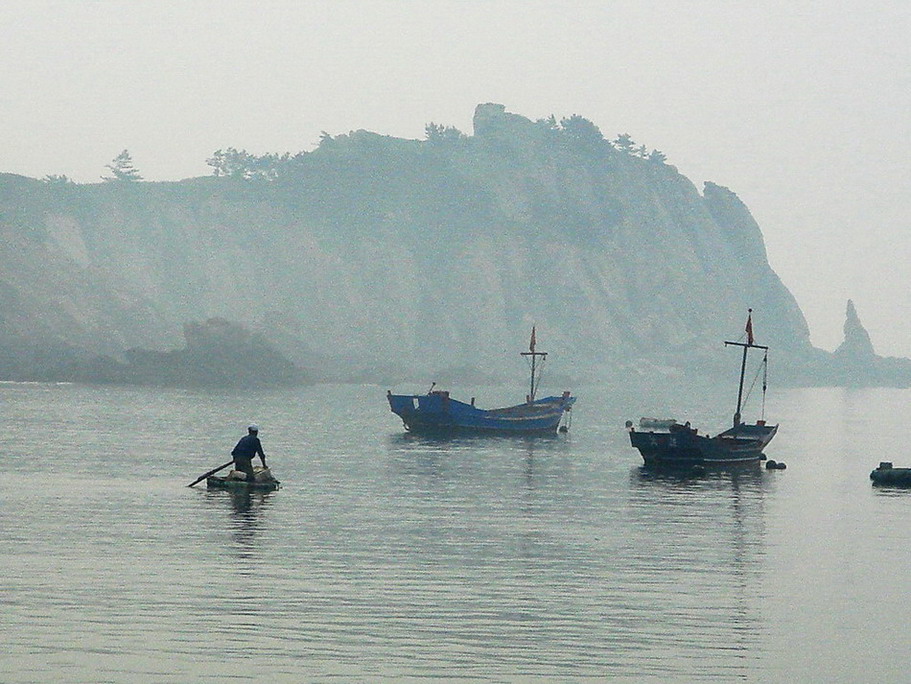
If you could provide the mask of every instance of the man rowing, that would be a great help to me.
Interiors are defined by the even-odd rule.
[[[255,424],[250,424],[248,428],[248,434],[241,438],[231,453],[234,459],[235,470],[245,473],[248,482],[255,482],[255,475],[252,464],[252,460],[257,454],[260,458],[264,469],[267,467],[261,442],[258,436],[259,426]]]

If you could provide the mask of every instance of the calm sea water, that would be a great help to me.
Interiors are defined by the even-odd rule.
[[[787,471],[751,471],[689,479],[647,475],[621,426],[628,417],[677,415],[715,432],[729,420],[731,396],[643,396],[608,387],[581,387],[570,434],[553,438],[434,441],[408,436],[385,405],[385,387],[334,386],[247,395],[55,385],[0,384],[3,476],[0,480],[0,632],[0,680],[5,682],[372,681],[454,680],[459,681],[903,681],[911,652],[906,598],[911,582],[911,491],[872,489],[867,474],[881,459],[911,466],[906,436],[911,391],[815,389],[777,391],[769,398],[768,418],[783,425],[767,454],[788,464]],[[185,486],[203,472],[222,463],[250,420],[257,420],[272,469],[285,486],[277,492],[246,497]],[[480,406],[513,400],[520,390],[474,388]]]

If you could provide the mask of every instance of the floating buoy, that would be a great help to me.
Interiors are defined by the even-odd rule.
[[[766,463],[766,470],[782,470],[787,468],[786,464],[782,462],[777,462],[773,460],[769,459]]]

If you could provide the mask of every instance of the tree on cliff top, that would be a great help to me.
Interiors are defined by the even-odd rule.
[[[571,117],[561,119],[560,126],[564,133],[569,137],[588,144],[597,144],[604,140],[603,135],[599,128],[591,121],[577,114],[573,114]]]
[[[111,172],[113,176],[102,176],[103,180],[110,182],[113,181],[125,181],[129,182],[142,180],[142,177],[134,166],[132,158],[128,150],[125,149],[113,159],[111,164],[105,165]]]
[[[635,145],[629,133],[618,134],[616,139],[612,141],[613,145],[619,150],[627,153],[632,154]]]
[[[453,126],[447,126],[430,122],[425,127],[425,136],[427,141],[433,143],[439,143],[456,142],[465,139],[465,135],[460,130]]]

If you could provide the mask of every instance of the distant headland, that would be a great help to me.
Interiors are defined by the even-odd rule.
[[[607,136],[591,121],[579,115],[530,120],[494,103],[477,106],[471,133],[429,122],[424,140],[406,140],[365,131],[322,137],[314,151],[255,155],[228,146],[211,154],[212,176],[169,182],[145,182],[126,149],[113,159],[104,182],[80,185],[53,174],[40,180],[0,173],[0,379],[74,379],[79,381],[227,386],[250,381],[270,386],[323,380],[350,381],[422,380],[440,369],[458,367],[497,377],[534,323],[554,352],[554,371],[571,378],[606,379],[647,366],[713,373],[719,342],[741,327],[746,308],[753,307],[757,338],[770,346],[788,381],[798,384],[911,385],[911,361],[877,357],[852,303],[848,304],[844,343],[834,354],[814,348],[799,304],[769,265],[760,228],[736,193],[711,181],[698,190],[660,151],[635,142],[625,133]]]

